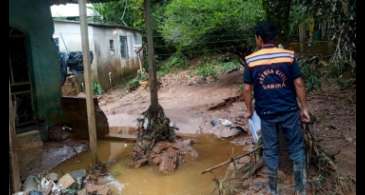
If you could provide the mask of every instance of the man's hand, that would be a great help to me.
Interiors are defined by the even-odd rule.
[[[311,121],[309,112],[307,108],[303,108],[305,109],[301,109],[300,113],[301,119],[301,121],[305,123],[309,123]]]
[[[247,119],[251,118],[251,117],[253,114],[254,113],[250,110],[246,110],[244,113],[244,118]]]

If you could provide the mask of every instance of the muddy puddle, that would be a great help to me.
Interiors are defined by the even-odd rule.
[[[209,135],[201,135],[193,139],[197,142],[193,147],[199,152],[199,157],[195,160],[188,159],[184,164],[182,164],[176,172],[168,175],[163,175],[158,172],[156,167],[148,166],[137,169],[128,167],[130,160],[130,156],[133,145],[132,143],[126,143],[118,141],[99,141],[98,151],[101,161],[106,162],[112,162],[109,167],[112,175],[124,184],[123,195],[205,195],[212,194],[215,187],[213,181],[214,175],[209,173],[201,176],[201,171],[209,167],[226,160],[232,155],[243,152],[243,147],[235,145],[225,140],[220,140],[213,136]],[[83,153],[70,160],[63,163],[54,169],[55,172],[62,174],[76,169],[87,168],[90,164],[90,158],[89,153]],[[224,167],[213,172],[217,176],[223,176],[225,169]]]

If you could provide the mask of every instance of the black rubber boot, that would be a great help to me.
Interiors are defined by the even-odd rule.
[[[277,171],[269,171],[268,182],[268,186],[270,195],[278,195],[277,184],[277,180],[278,176],[277,175]]]
[[[301,160],[299,161],[294,161],[293,164],[293,169],[295,184],[295,194],[298,195],[306,195],[305,184],[306,186],[306,179],[305,164],[305,160]]]

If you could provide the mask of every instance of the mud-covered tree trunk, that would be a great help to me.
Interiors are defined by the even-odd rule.
[[[148,162],[152,150],[156,143],[162,141],[171,141],[171,142],[175,140],[175,129],[170,126],[170,121],[165,115],[163,109],[158,102],[158,84],[156,74],[156,69],[154,59],[154,53],[152,31],[152,17],[150,8],[150,0],[144,0],[144,10],[145,24],[147,40],[147,59],[149,67],[149,74],[150,98],[151,102],[149,107],[142,115],[144,116],[138,120],[138,131],[137,142],[135,145],[133,153],[133,158],[136,168]]]

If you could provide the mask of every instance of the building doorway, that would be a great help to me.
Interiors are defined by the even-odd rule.
[[[32,86],[30,70],[29,56],[27,54],[27,46],[26,37],[24,33],[16,29],[9,27],[9,39],[10,43],[9,48],[9,78],[11,87],[12,99],[16,106],[16,132],[21,133],[32,129],[31,127],[35,125],[36,121],[34,115],[34,111],[32,91]]]

